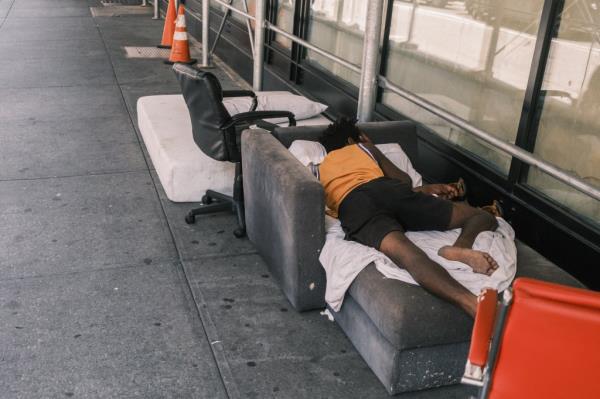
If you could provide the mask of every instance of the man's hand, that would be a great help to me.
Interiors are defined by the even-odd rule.
[[[444,199],[451,200],[459,196],[459,193],[455,186],[447,184],[431,184],[415,188],[414,191],[419,191],[431,195],[435,195],[439,197]]]
[[[365,143],[373,144],[370,138],[365,133],[361,131],[359,137],[360,142]]]

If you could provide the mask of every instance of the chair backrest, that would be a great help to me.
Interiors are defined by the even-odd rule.
[[[223,105],[222,88],[216,76],[209,72],[199,70],[183,64],[175,64],[173,68],[181,87],[182,93],[190,114],[194,141],[204,153],[214,159],[221,161],[239,161],[239,148],[236,141],[236,127],[224,128],[225,125],[231,121],[231,116]]]
[[[521,278],[514,283],[513,302],[506,317],[498,355],[491,379],[489,398],[600,398],[600,293],[543,282],[531,279]]]

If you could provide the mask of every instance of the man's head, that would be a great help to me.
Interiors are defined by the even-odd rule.
[[[348,145],[364,141],[360,130],[356,125],[356,120],[345,117],[339,117],[334,123],[330,124],[323,134],[319,141],[325,148],[328,153]]]

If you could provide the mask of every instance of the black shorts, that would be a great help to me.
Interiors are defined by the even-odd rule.
[[[453,205],[450,201],[426,194],[412,191],[410,184],[386,177],[382,177],[361,185],[350,192],[344,199],[340,205],[338,214],[347,239],[353,240],[374,248],[379,249],[381,242],[386,235],[393,231],[416,231],[431,230],[444,231],[449,227]]]

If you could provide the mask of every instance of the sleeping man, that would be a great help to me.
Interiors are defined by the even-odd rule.
[[[338,217],[347,238],[380,251],[398,265],[402,265],[417,283],[430,292],[455,304],[471,315],[475,316],[477,297],[455,280],[445,269],[435,262],[405,236],[404,232],[429,230],[442,231],[460,228],[461,232],[454,243],[440,248],[438,253],[442,258],[467,264],[477,273],[491,275],[499,266],[488,253],[471,249],[479,232],[494,231],[498,225],[496,218],[486,211],[469,206],[466,202],[451,202],[462,193],[456,185],[441,184],[425,185],[414,189],[410,177],[394,165],[356,126],[352,121],[342,119],[328,127],[320,141],[328,153],[319,166],[312,169],[324,187],[327,206],[331,214]]]

